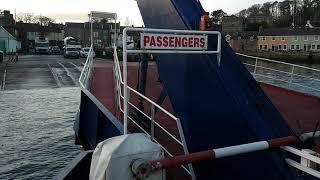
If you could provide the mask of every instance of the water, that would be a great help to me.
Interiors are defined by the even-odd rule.
[[[320,64],[297,64],[303,67],[296,66],[294,67],[290,65],[270,62],[263,61],[259,60],[257,63],[257,67],[255,69],[255,59],[253,58],[240,57],[241,61],[245,63],[248,70],[253,74],[257,81],[266,83],[285,88],[289,89],[303,93],[316,96],[320,96]],[[310,67],[317,70],[308,69],[304,67]]]
[[[79,106],[80,96],[80,89],[75,87],[68,88],[41,89],[35,90],[22,90],[0,91],[0,179],[49,179],[53,177],[75,157],[82,149],[74,145],[74,139],[73,124],[76,113]]]

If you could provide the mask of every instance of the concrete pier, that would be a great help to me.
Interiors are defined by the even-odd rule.
[[[80,75],[83,65],[86,60],[85,58],[75,59],[66,59],[61,55],[23,55],[19,57],[19,61],[10,61],[7,56],[1,64],[0,62],[0,90],[32,89],[50,88],[69,87],[78,86],[78,79]],[[102,59],[97,59],[97,62],[106,61]]]

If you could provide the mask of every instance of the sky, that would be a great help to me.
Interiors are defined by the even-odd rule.
[[[1,5],[0,9],[9,10],[13,13],[16,8],[16,14],[23,13],[32,13],[35,15],[39,15],[39,14],[50,17],[54,19],[58,22],[64,22],[68,21],[79,22],[88,21],[88,13],[92,10],[96,11],[113,12],[117,13],[122,24],[126,23],[133,24],[136,26],[144,25],[141,17],[135,0],[0,0]],[[205,10],[209,12],[214,11],[212,10],[222,9],[229,14],[233,14],[254,4],[263,3],[269,0],[200,0]]]

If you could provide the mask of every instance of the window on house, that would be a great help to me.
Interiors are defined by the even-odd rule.
[[[308,36],[304,36],[304,41],[308,41]]]
[[[291,46],[292,51],[295,47],[294,45],[291,45]]]
[[[263,41],[265,41],[267,39],[264,37],[262,37]]]
[[[99,33],[98,32],[94,32],[93,35],[95,38],[99,37]]]
[[[312,50],[315,50],[316,48],[315,44],[314,46],[313,44],[311,47]]]
[[[275,37],[272,37],[272,40],[275,41]]]
[[[262,50],[262,45],[260,45],[260,50]]]
[[[280,50],[282,50],[282,45],[279,45],[278,48]]]
[[[281,40],[284,41],[285,41],[285,37],[282,37]]]
[[[298,36],[294,36],[294,41],[298,41]]]
[[[319,41],[319,36],[316,36],[314,37],[315,41]]]
[[[299,50],[300,49],[299,45],[296,45],[296,49]]]
[[[283,45],[283,49],[286,50],[287,49],[287,45]]]
[[[320,45],[317,45],[317,49],[320,50]]]
[[[268,49],[268,46],[266,45],[264,45],[264,49]]]

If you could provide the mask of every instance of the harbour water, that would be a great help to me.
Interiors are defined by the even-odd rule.
[[[15,179],[15,180],[26,179],[49,179],[53,177],[75,157],[82,149],[74,145],[74,139],[73,124],[76,113],[79,107],[80,95],[80,89],[76,87],[68,87],[66,88],[38,89],[26,90],[9,90],[0,92],[0,180]]]

